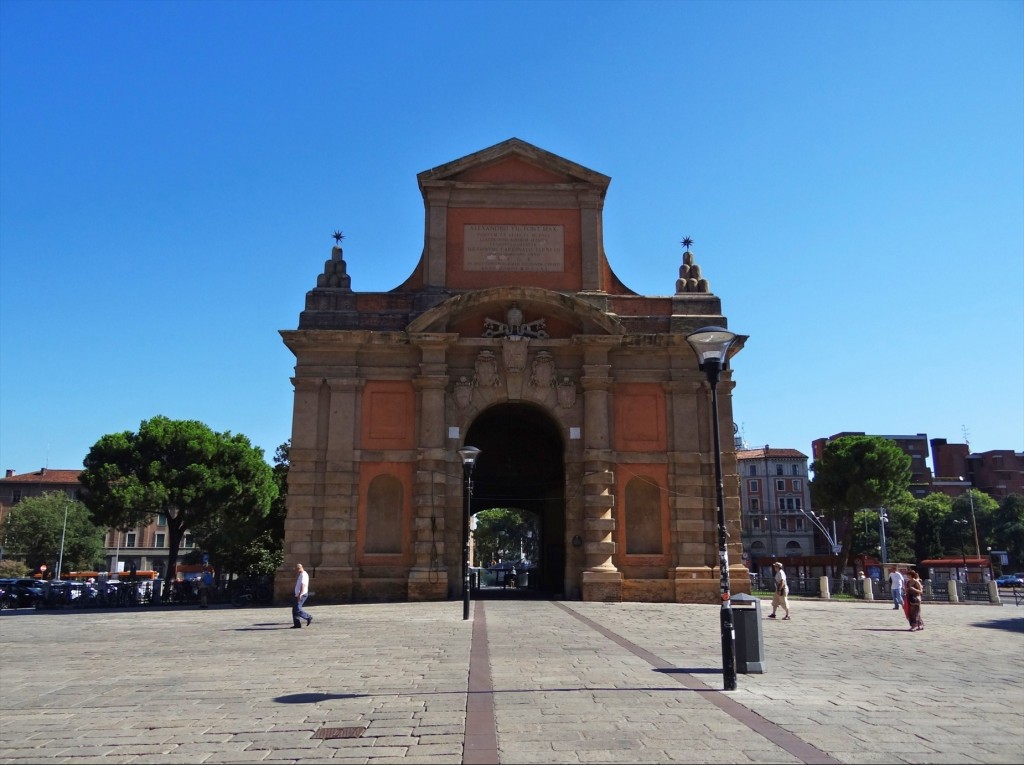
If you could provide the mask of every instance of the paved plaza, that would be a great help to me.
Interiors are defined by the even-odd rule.
[[[765,674],[739,674],[737,691],[723,692],[719,612],[716,606],[497,599],[473,602],[471,619],[464,622],[459,602],[309,606],[313,625],[293,631],[288,608],[138,609],[127,611],[19,611],[0,614],[0,763],[660,763],[1024,763],[1024,606],[924,605],[925,631],[912,633],[891,603],[794,600],[792,621],[763,620]]]

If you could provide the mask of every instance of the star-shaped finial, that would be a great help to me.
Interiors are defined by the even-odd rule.
[[[687,236],[682,239],[681,243],[687,251],[689,250],[693,243],[693,239]]]
[[[333,237],[337,244],[339,245],[344,238],[344,234],[340,230],[334,232]]]

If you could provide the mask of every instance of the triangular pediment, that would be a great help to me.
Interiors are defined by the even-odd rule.
[[[497,183],[505,184],[577,184],[582,183],[606,189],[610,181],[609,177],[572,162],[519,139],[512,138],[498,144],[418,174],[417,178],[421,186],[428,182]]]

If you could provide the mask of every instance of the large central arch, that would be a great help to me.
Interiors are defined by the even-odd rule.
[[[531,574],[532,587],[546,594],[561,595],[565,593],[565,483],[564,444],[556,423],[541,408],[525,403],[502,403],[482,411],[468,429],[466,443],[481,449],[473,474],[472,514],[491,508],[518,508],[534,514],[539,520],[539,559],[537,568]]]

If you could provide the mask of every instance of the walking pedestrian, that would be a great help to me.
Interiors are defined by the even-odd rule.
[[[788,601],[788,595],[789,591],[786,574],[784,570],[781,562],[776,561],[772,565],[774,572],[775,590],[772,601],[772,611],[767,618],[776,618],[776,611],[781,606],[785,612],[784,620],[790,620],[790,611]]]
[[[292,628],[295,629],[301,628],[301,620],[305,619],[307,626],[311,625],[313,617],[302,608],[308,596],[309,576],[301,563],[297,563],[295,567],[297,578],[294,590],[295,597],[292,612],[293,624]]]
[[[894,567],[889,576],[889,580],[891,588],[891,592],[894,604],[894,610],[898,610],[903,607],[904,591],[904,582],[903,575]]]
[[[906,609],[907,618],[910,625],[909,631],[918,631],[924,629],[923,621],[921,617],[921,607],[923,591],[923,585],[916,570],[910,570],[909,576],[906,586],[907,593],[906,600],[907,604]]]

